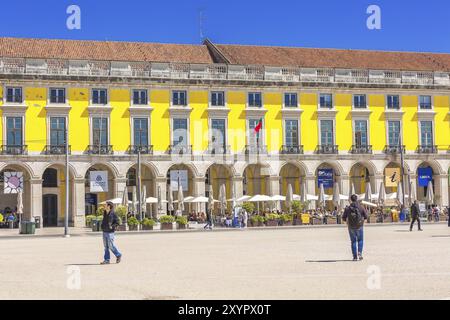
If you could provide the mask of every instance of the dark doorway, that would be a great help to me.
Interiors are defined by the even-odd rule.
[[[57,226],[58,212],[58,199],[57,195],[53,194],[47,194],[43,196],[43,227],[55,227]]]

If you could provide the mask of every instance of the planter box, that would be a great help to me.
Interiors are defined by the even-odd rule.
[[[187,225],[177,223],[177,228],[178,230],[183,229],[187,229]]]
[[[282,226],[292,226],[293,225],[293,221],[285,221],[287,222],[282,222]]]
[[[172,230],[173,228],[173,224],[171,223],[161,223],[161,230]]]
[[[127,226],[125,224],[121,224],[123,225],[119,225],[117,228],[117,231],[127,231]]]
[[[137,231],[138,229],[138,225],[133,226],[129,225],[129,231]]]
[[[302,225],[303,224],[301,219],[294,219],[293,221],[293,225]]]
[[[142,225],[142,230],[153,230],[153,226],[148,226]]]
[[[267,221],[266,222],[266,226],[272,227],[277,226],[278,226],[278,220],[269,220]]]
[[[327,223],[332,225],[336,225],[337,224],[337,220],[334,218],[328,218],[328,219]]]

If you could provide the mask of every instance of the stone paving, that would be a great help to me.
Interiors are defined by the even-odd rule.
[[[234,230],[228,232],[208,231],[125,233],[117,234],[117,245],[124,255],[122,263],[103,266],[98,264],[102,258],[102,235],[82,230],[70,230],[74,235],[69,238],[62,238],[62,228],[49,229],[41,236],[5,236],[6,229],[0,231],[0,283],[0,299],[224,299],[229,300],[254,299],[448,299],[450,295],[450,228],[443,224],[425,224],[423,232],[410,232],[407,225],[372,225],[366,227],[365,260],[352,263],[348,235],[345,226]]]

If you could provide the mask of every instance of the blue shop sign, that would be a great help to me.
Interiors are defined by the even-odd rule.
[[[418,181],[419,187],[427,187],[430,181],[432,181],[433,173],[433,171],[431,167],[427,167],[425,168],[419,168],[418,171]]]
[[[318,172],[318,186],[320,189],[320,185],[323,184],[324,189],[333,188],[334,183],[333,174],[333,169],[319,169]]]

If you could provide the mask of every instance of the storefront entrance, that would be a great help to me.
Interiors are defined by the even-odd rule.
[[[58,199],[57,195],[53,194],[47,194],[43,196],[43,227],[55,227],[57,226],[58,212]]]

